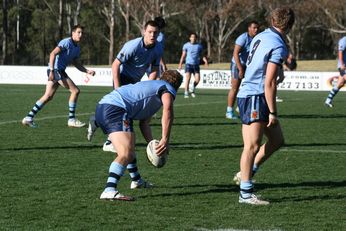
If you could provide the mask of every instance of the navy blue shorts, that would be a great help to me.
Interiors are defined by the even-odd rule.
[[[195,74],[199,74],[200,72],[200,68],[199,64],[194,65],[190,64],[185,64],[185,73],[190,72],[188,73]]]
[[[53,81],[59,81],[63,79],[69,78],[69,77],[65,71],[63,70],[58,70],[54,69],[53,73],[54,77]],[[48,68],[47,73],[48,79],[49,77],[50,71]]]
[[[340,75],[340,76],[344,77],[342,76],[346,75],[346,70],[341,70],[341,68],[338,68]]]
[[[250,96],[246,98],[237,98],[237,101],[239,109],[240,118],[243,124],[251,124],[251,123],[260,121],[267,122],[269,121],[269,109],[266,102],[264,94],[260,94],[262,95],[258,95]]]
[[[232,78],[237,79],[239,79],[239,70],[237,66],[237,65],[232,62],[231,63],[231,68],[230,66],[231,72],[231,74]],[[246,67],[247,66],[243,66],[245,72]]]
[[[133,132],[133,120],[127,117],[127,113],[125,109],[114,105],[106,104],[98,104],[96,108],[96,112],[95,117],[97,125],[102,129],[104,133],[108,135],[109,134],[115,132]]]

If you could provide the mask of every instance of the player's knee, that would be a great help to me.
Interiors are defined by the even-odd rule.
[[[256,144],[252,144],[248,146],[246,146],[244,147],[244,151],[250,154],[251,155],[255,155],[258,151],[260,147],[260,146]]]
[[[71,93],[75,95],[79,95],[80,91],[80,89],[78,88],[73,88],[75,89],[71,89]]]

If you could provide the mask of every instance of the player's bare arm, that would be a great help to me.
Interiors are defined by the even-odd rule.
[[[168,148],[171,129],[174,117],[173,106],[173,98],[171,94],[169,93],[164,93],[161,97],[162,102],[163,106],[162,119],[161,121],[162,125],[162,137],[160,141],[158,146],[156,148],[158,155],[160,155]]]
[[[114,89],[118,89],[116,88],[120,87],[120,68],[121,62],[117,59],[116,58],[112,64],[112,71],[113,79]]]
[[[276,97],[276,93],[277,87],[276,80],[279,67],[276,63],[269,62],[267,66],[265,82],[265,96],[266,100],[269,110],[269,121],[267,126],[270,127],[276,125],[278,121],[277,116]]]
[[[51,81],[54,79],[54,72],[53,74],[55,60],[56,56],[60,53],[61,50],[60,47],[55,47],[55,49],[52,49],[54,50],[50,53],[49,62],[49,67],[50,71],[48,80]]]

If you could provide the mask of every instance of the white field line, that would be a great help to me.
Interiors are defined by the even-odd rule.
[[[217,102],[203,102],[199,103],[183,104],[179,104],[173,106],[175,107],[194,106],[209,104],[224,103],[226,102],[224,101],[219,101]],[[49,116],[37,118],[35,118],[35,121],[41,121],[51,119],[63,118],[67,118],[68,116],[67,112],[66,114],[62,115]],[[0,125],[4,125],[14,123],[19,123],[22,121],[20,120],[11,120],[9,121],[4,121],[0,122]],[[88,113],[77,113],[76,116],[81,116],[90,115],[94,113],[95,112],[90,112]],[[23,117],[24,119],[24,116]]]

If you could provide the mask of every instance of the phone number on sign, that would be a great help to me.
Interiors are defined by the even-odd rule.
[[[320,88],[320,83],[318,82],[296,82],[284,81],[278,85],[278,89],[282,89],[299,90],[305,90],[303,89],[312,90],[319,90]]]

